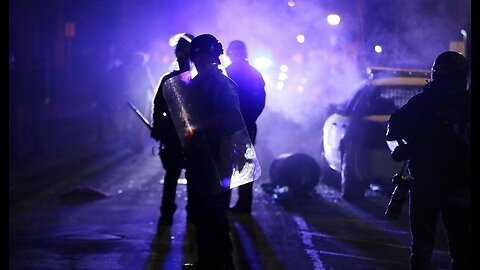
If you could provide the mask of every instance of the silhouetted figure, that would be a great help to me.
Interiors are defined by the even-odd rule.
[[[409,160],[409,171],[414,180],[410,191],[410,223],[412,239],[410,266],[410,270],[427,269],[433,269],[431,261],[438,220],[440,216],[447,233],[450,252],[452,260],[451,268],[455,270],[462,270],[471,269],[470,255],[471,223],[470,185],[471,181],[470,126],[470,93],[467,89],[467,78],[468,66],[465,57],[458,53],[449,51],[439,54],[432,67],[432,80],[425,85],[423,91],[413,97],[402,107],[392,114],[388,122],[387,141],[395,141],[404,140],[406,144],[400,144],[392,153],[392,158],[397,161]]]
[[[184,147],[186,158],[186,176],[193,191],[194,206],[193,210],[198,259],[194,264],[185,264],[183,269],[192,269],[225,270],[234,269],[232,254],[232,245],[229,233],[229,224],[225,207],[225,203],[228,198],[228,193],[223,184],[224,172],[228,177],[228,171],[218,171],[218,164],[222,163],[222,150],[228,150],[229,147],[223,148],[231,135],[240,130],[245,129],[239,106],[237,85],[218,68],[220,61],[219,57],[223,52],[222,44],[213,36],[209,34],[203,34],[194,38],[190,45],[190,58],[195,65],[198,73],[190,82],[186,96],[186,102],[192,125],[184,141]]]
[[[183,169],[185,165],[183,149],[168,109],[163,93],[165,82],[169,79],[191,71],[191,63],[188,56],[190,43],[194,37],[192,34],[183,34],[178,40],[175,49],[175,54],[179,68],[167,74],[162,77],[155,95],[153,105],[153,117],[151,137],[160,142],[160,151],[159,155],[163,166],[165,170],[162,199],[160,210],[161,215],[157,225],[171,225],[173,222],[173,216],[177,208],[175,203],[177,183]],[[187,181],[187,195],[188,199],[187,208],[187,220],[192,217],[190,211],[192,206],[190,202],[190,189]]]
[[[255,144],[257,132],[257,126],[256,121],[265,107],[265,102],[266,96],[264,79],[259,71],[249,64],[248,57],[247,48],[244,42],[240,40],[234,40],[230,42],[227,51],[227,55],[230,59],[231,63],[226,69],[227,74],[238,86],[239,91],[240,109],[252,143]],[[251,213],[253,194],[253,182],[249,182],[238,187],[238,199],[234,207],[228,209],[233,213]],[[231,191],[229,191],[229,196],[231,196]],[[228,203],[231,201],[229,197]]]

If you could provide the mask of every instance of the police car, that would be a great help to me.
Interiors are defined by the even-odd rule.
[[[365,192],[371,187],[378,187],[391,191],[393,187],[391,180],[393,175],[400,171],[402,164],[394,161],[390,156],[391,150],[396,146],[387,144],[385,140],[386,128],[386,123],[393,112],[402,106],[414,95],[418,93],[430,78],[431,70],[416,70],[381,67],[371,67],[366,69],[369,77],[359,88],[349,100],[337,106],[327,118],[323,127],[323,136],[320,165],[324,182],[337,185],[340,189],[343,198],[352,202],[361,200],[365,198]]]

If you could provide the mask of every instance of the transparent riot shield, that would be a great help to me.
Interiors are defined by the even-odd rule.
[[[210,159],[216,171],[217,181],[213,186],[214,192],[220,192],[227,189],[231,189],[256,180],[261,176],[261,168],[255,150],[254,146],[250,139],[249,135],[242,118],[240,114],[241,125],[233,131],[228,134],[221,136],[219,140],[220,147],[217,149],[208,149],[212,152],[217,151],[217,153],[212,153]],[[183,147],[185,147],[191,137],[196,135],[200,123],[196,123],[196,121],[190,106],[187,102],[189,91],[188,84],[191,78],[190,72],[186,72],[171,78],[166,81],[162,90],[164,96],[172,119],[178,135]],[[239,108],[237,113],[241,114]],[[212,158],[216,156],[220,158]]]
[[[261,168],[257,158],[254,146],[249,137],[247,129],[244,126],[244,128],[224,137],[221,144],[220,151],[220,161],[218,165],[219,175],[221,176],[220,180],[222,188],[233,188],[257,180],[261,174]]]
[[[172,77],[165,81],[163,86],[162,93],[164,97],[176,130],[178,137],[179,137],[183,147],[185,147],[185,141],[189,136],[195,129],[190,115],[187,110],[187,105],[185,99],[187,89],[187,85],[190,81],[192,77],[190,71],[186,71],[176,76]]]

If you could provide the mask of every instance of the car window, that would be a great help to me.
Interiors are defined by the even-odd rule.
[[[422,86],[414,86],[408,85],[410,86],[383,86],[379,88],[381,88],[380,95],[382,98],[394,100],[393,101],[397,109],[406,104],[409,99],[418,93],[422,90]]]
[[[418,93],[422,90],[422,86],[400,85],[390,85],[384,86],[366,85],[356,92],[352,99],[350,99],[346,105],[345,115],[362,117],[368,115],[374,115],[378,114],[383,115],[389,115],[402,106],[414,95]]]
[[[397,108],[393,99],[391,98],[384,98],[383,96],[379,95],[372,95],[369,104],[367,111],[369,115],[389,115],[393,113]]]
[[[350,115],[357,114],[359,110],[360,112],[362,109],[362,105],[363,103],[364,105],[366,96],[368,96],[369,88],[369,86],[365,86],[361,88],[360,88],[351,99],[347,102],[345,112],[346,115]]]

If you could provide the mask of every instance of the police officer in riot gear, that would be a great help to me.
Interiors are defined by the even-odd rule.
[[[438,220],[440,217],[447,233],[451,258],[451,266],[453,270],[466,269],[471,269],[470,259],[471,219],[470,191],[471,177],[470,132],[470,93],[467,89],[467,81],[468,65],[464,56],[454,51],[447,51],[438,55],[434,62],[432,69],[431,81],[425,85],[423,91],[413,97],[402,107],[392,114],[388,122],[387,141],[403,140],[407,143],[398,146],[392,153],[392,158],[397,161],[409,160],[409,171],[414,180],[410,191],[410,223],[412,239],[410,262],[410,270],[427,269],[433,269],[431,261]]]
[[[221,148],[224,138],[237,131],[245,128],[239,106],[237,85],[218,68],[220,61],[219,57],[223,52],[222,44],[211,34],[203,34],[194,38],[190,45],[190,57],[198,72],[189,85],[186,98],[188,112],[194,125],[194,129],[187,133],[184,143],[186,162],[186,175],[193,191],[193,208],[198,260],[192,264],[185,264],[183,269],[227,270],[234,269],[232,254],[232,245],[229,233],[229,224],[226,212],[225,203],[228,196],[227,189],[218,191],[219,178],[218,169],[215,164],[221,163]]]
[[[151,135],[154,139],[160,142],[160,158],[165,171],[163,192],[160,210],[161,215],[157,225],[171,225],[173,222],[173,216],[177,208],[175,203],[177,183],[182,171],[185,167],[183,149],[177,134],[162,91],[167,80],[190,71],[191,63],[188,56],[190,43],[194,37],[192,34],[185,33],[179,36],[175,49],[175,53],[178,65],[178,69],[172,71],[162,77],[155,95],[153,105],[153,117]],[[190,201],[191,194],[189,186],[187,181],[187,195],[188,199],[187,208],[187,219],[191,218],[191,211],[192,205]]]
[[[247,47],[244,42],[240,40],[234,40],[230,42],[227,51],[227,55],[231,61],[230,65],[226,67],[227,75],[238,85],[239,91],[240,109],[252,143],[255,144],[257,132],[257,126],[256,121],[262,112],[265,106],[265,100],[266,96],[264,79],[259,71],[249,64],[248,59]],[[234,207],[228,209],[233,213],[251,213],[252,203],[253,182],[238,186],[238,199]]]

